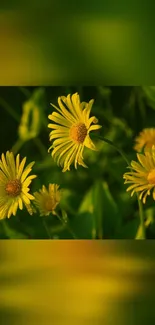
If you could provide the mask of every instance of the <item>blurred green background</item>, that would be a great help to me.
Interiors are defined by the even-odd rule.
[[[46,222],[52,239],[69,239],[73,238],[67,227],[69,225],[79,239],[93,239],[97,238],[110,239],[140,239],[140,233],[138,207],[136,196],[130,197],[130,193],[126,192],[126,185],[124,185],[123,176],[127,166],[117,151],[111,146],[99,140],[94,140],[99,151],[95,152],[85,148],[84,159],[89,168],[86,169],[80,166],[75,171],[73,167],[70,172],[63,173],[47,152],[50,145],[49,139],[48,116],[53,109],[50,103],[57,105],[58,96],[72,94],[79,91],[81,101],[95,100],[91,114],[97,117],[102,128],[98,133],[112,141],[126,153],[129,161],[137,158],[133,148],[135,136],[145,127],[154,127],[155,105],[155,87],[106,87],[102,86],[94,87],[78,87],[74,86],[68,87],[54,87],[0,87],[0,153],[12,150],[16,153],[20,152],[22,157],[27,157],[27,162],[35,161],[33,173],[39,175],[32,183],[31,192],[39,190],[43,184],[47,187],[49,183],[58,183],[63,190],[63,196],[60,207],[66,212],[64,219],[67,225],[62,225],[55,215],[46,216]],[[43,223],[43,218],[35,214],[31,216],[25,211],[18,211],[16,216],[0,221],[0,238],[27,238],[44,239],[49,237]],[[154,221],[155,211],[153,198],[149,197],[144,208],[147,239],[155,238],[155,225]],[[27,122],[28,133],[26,132],[22,123],[24,117]]]
[[[0,82],[1,85],[44,85],[85,84],[89,85],[104,84],[118,85],[147,84],[153,83],[155,71],[154,59],[155,53],[154,36],[154,16],[155,2],[135,0],[128,2],[123,0],[115,1],[106,1],[98,0],[94,2],[87,1],[79,2],[68,0],[64,2],[60,1],[28,1],[24,3],[19,1],[8,1],[0,4],[0,38],[1,42],[0,61],[0,69],[1,73]]]

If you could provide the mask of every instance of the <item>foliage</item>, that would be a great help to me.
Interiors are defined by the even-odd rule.
[[[124,151],[129,161],[136,158],[136,154],[133,148],[135,136],[145,127],[153,127],[155,95],[154,87],[103,87],[98,87],[13,87],[0,87],[0,110],[1,114],[0,125],[0,134],[1,138],[0,147],[0,153],[12,150],[20,153],[22,157],[27,156],[29,161],[36,161],[33,172],[39,176],[33,182],[31,192],[38,191],[44,183],[45,187],[50,183],[58,183],[63,190],[63,197],[59,209],[62,220],[62,224],[55,214],[43,218],[36,214],[29,216],[27,211],[18,211],[16,216],[0,221],[0,238],[36,238],[41,239],[50,238],[73,239],[72,230],[78,239],[114,239],[119,238],[140,239],[141,233],[137,202],[136,197],[131,198],[124,184],[123,178],[127,165],[117,151],[110,145],[98,139],[94,140],[98,150],[97,152],[85,149],[84,154],[87,170],[79,165],[77,170],[72,169],[62,174],[61,168],[57,166],[48,152],[49,144],[48,116],[53,110],[51,103],[57,105],[58,96],[71,94],[78,91],[82,101],[95,100],[91,113],[97,117],[103,130],[97,132],[113,142]],[[154,209],[154,201],[150,198],[144,207],[145,221],[147,232],[147,238],[155,238]],[[28,131],[19,132],[23,115],[24,111]],[[35,111],[34,115],[30,113],[34,106]],[[22,132],[27,132],[25,138]]]

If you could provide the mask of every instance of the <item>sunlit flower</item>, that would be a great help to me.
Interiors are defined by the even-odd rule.
[[[146,128],[144,129],[143,129],[135,139],[136,144],[135,144],[134,148],[137,152],[141,152],[144,148],[144,151],[146,151],[150,150],[150,147],[151,149],[154,144],[155,146],[155,128]]]
[[[55,211],[55,210],[60,201],[61,197],[61,192],[59,189],[59,185],[55,184],[49,184],[49,188],[48,189],[43,185],[39,192],[35,192],[34,195],[35,199],[34,203],[39,210],[41,216],[47,216],[52,212],[54,215]]]
[[[3,154],[1,155],[0,164],[0,219],[9,218],[13,214],[15,217],[18,207],[21,211],[23,208],[23,202],[29,213],[32,212],[31,205],[30,207],[31,201],[35,197],[29,193],[29,186],[31,182],[37,175],[32,175],[28,176],[32,169],[34,162],[30,162],[24,170],[24,168],[26,161],[26,157],[20,162],[20,155],[18,154],[15,159],[12,152],[7,151],[6,156]]]
[[[123,177],[125,180],[125,184],[132,184],[127,188],[127,192],[128,191],[132,190],[131,195],[132,197],[134,193],[138,193],[139,191],[139,198],[141,201],[141,198],[144,204],[146,201],[146,197],[151,194],[150,193],[153,188],[153,198],[155,201],[155,147],[154,145],[150,151],[147,151],[143,154],[137,154],[137,159],[138,157],[139,162],[133,161],[131,163],[131,170],[134,170],[124,174]]]
[[[97,150],[94,144],[89,136],[89,132],[101,128],[101,126],[97,125],[90,125],[93,123],[97,124],[98,120],[94,116],[90,117],[91,110],[94,100],[90,100],[89,103],[84,102],[80,102],[80,98],[77,92],[71,96],[70,93],[67,97],[63,96],[59,97],[58,100],[59,108],[52,104],[51,105],[59,112],[54,112],[48,116],[50,120],[55,122],[55,124],[48,124],[49,128],[53,129],[50,133],[50,141],[54,141],[52,145],[49,150],[53,149],[52,153],[52,157],[57,160],[57,164],[63,167],[63,172],[70,170],[70,167],[73,162],[76,169],[77,169],[77,164],[87,167],[83,161],[83,154],[84,146],[93,150]]]

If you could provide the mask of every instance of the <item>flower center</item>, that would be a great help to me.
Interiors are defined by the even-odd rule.
[[[9,196],[14,196],[12,197],[17,196],[20,194],[21,190],[21,185],[20,181],[16,179],[16,180],[9,181],[7,184],[5,188],[6,192]]]
[[[154,184],[155,186],[155,169],[153,169],[148,175],[147,179],[150,184]]]
[[[55,200],[53,198],[49,198],[45,200],[45,209],[46,211],[50,211],[54,210],[55,206]]]
[[[73,140],[78,143],[81,144],[83,143],[87,134],[87,130],[86,127],[84,123],[79,123],[77,124],[72,126],[70,130],[70,135],[72,139]]]

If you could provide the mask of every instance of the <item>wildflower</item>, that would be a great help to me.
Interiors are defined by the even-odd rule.
[[[37,175],[28,176],[32,169],[34,162],[32,162],[24,169],[26,161],[26,157],[20,162],[20,155],[18,154],[15,159],[12,152],[6,151],[6,158],[4,154],[1,155],[0,164],[0,219],[9,218],[13,214],[15,217],[18,207],[21,211],[23,208],[23,202],[29,212],[31,210],[30,203],[34,199],[33,195],[29,194],[29,186],[31,182]]]
[[[93,123],[97,124],[98,120],[94,117],[89,117],[94,100],[90,100],[89,103],[84,102],[80,102],[80,98],[77,92],[71,96],[70,93],[67,97],[63,96],[59,97],[58,100],[59,108],[52,104],[51,105],[59,112],[54,112],[48,116],[50,120],[55,122],[55,124],[48,124],[49,128],[53,129],[50,133],[50,141],[54,139],[53,145],[49,148],[49,152],[53,148],[52,157],[57,160],[57,164],[63,167],[63,172],[70,170],[70,167],[73,162],[76,169],[77,169],[77,164],[87,167],[83,161],[83,154],[84,146],[93,150],[97,150],[94,144],[89,136],[89,132],[101,128],[101,126],[97,125],[90,125]]]
[[[154,144],[155,146],[155,128],[146,128],[144,129],[143,129],[140,133],[135,139],[136,144],[135,144],[134,148],[137,152],[141,152],[144,149],[146,151],[150,150],[150,147],[151,149]]]
[[[55,184],[49,184],[49,188],[48,189],[43,185],[39,192],[35,192],[34,195],[35,199],[34,203],[39,210],[41,216],[47,216],[52,212],[54,215],[55,211],[55,210],[60,201],[61,197],[61,191],[57,189],[59,189],[59,185]]]
[[[127,188],[127,192],[128,191],[132,190],[131,195],[132,197],[134,193],[140,193],[139,196],[140,201],[142,199],[143,203],[145,204],[147,195],[150,195],[150,192],[153,188],[153,198],[155,201],[155,147],[154,145],[150,151],[147,151],[143,154],[139,154],[138,152],[137,157],[139,162],[133,161],[131,163],[131,170],[134,170],[124,174],[123,177],[125,180],[125,184],[132,184]]]

